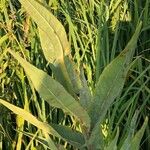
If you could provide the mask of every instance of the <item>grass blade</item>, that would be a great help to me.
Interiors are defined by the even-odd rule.
[[[25,120],[29,122],[34,125],[40,129],[41,129],[46,132],[57,137],[61,138],[61,137],[51,126],[46,123],[40,121],[35,117],[31,114],[25,110],[9,103],[4,100],[0,99],[0,103],[12,111],[16,114],[23,118]]]
[[[131,148],[129,149],[134,150],[138,150],[140,147],[140,143],[143,136],[145,130],[148,123],[148,117],[146,117],[144,122],[141,128],[135,135],[131,143]]]

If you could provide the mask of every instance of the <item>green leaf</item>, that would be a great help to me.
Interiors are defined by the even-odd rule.
[[[57,19],[47,8],[43,6],[43,4],[35,0],[20,0],[21,3],[27,12],[33,19],[37,24],[40,29],[40,34],[41,42],[43,49],[43,51],[47,60],[52,63],[63,56],[63,54],[66,55],[68,54],[70,49],[66,34],[64,28],[60,22]]]
[[[138,150],[140,147],[140,143],[144,133],[146,127],[148,122],[148,117],[146,117],[144,122],[140,130],[138,131],[137,132],[134,137],[135,130],[138,114],[139,113],[135,113],[135,114],[132,119],[131,123],[129,127],[129,133],[128,131],[127,136],[122,145],[120,149],[121,150]]]
[[[74,95],[74,93],[72,85],[68,74],[67,69],[65,65],[63,54],[63,50],[62,49],[57,47],[56,48],[53,46],[58,44],[58,41],[55,39],[53,38],[56,36],[52,35],[48,36],[47,33],[48,32],[45,32],[39,28],[40,39],[44,55],[47,61],[53,64],[54,65],[50,65],[52,70],[54,74],[54,76],[57,80],[58,81],[62,84],[71,95]]]
[[[74,131],[70,128],[65,126],[64,126],[50,123],[50,126],[58,132],[60,136],[64,138],[62,139],[64,139],[74,146],[78,148],[80,148],[85,142],[84,137],[80,132]],[[21,132],[25,135],[35,139],[41,143],[47,146],[49,146],[50,142],[49,144],[48,141],[45,140],[47,139],[37,136],[36,136],[33,134],[22,131],[18,131]]]
[[[115,99],[120,93],[122,89],[123,88],[127,73],[129,69],[129,63],[131,62],[134,51],[136,47],[136,45],[140,32],[142,24],[141,21],[140,23],[137,27],[135,32],[131,39],[125,48],[118,57],[113,60],[104,70],[99,78],[98,82],[96,86],[93,102],[93,103],[89,112],[91,117],[92,125],[91,125],[93,129],[91,136],[91,140],[95,141],[97,136],[99,135],[99,126],[102,122],[109,108]]]
[[[96,124],[98,122],[100,123],[103,119],[107,112],[107,111],[116,97],[118,96],[122,89],[123,88],[126,77],[128,70],[128,66],[131,61],[134,50],[136,47],[137,40],[141,29],[141,25],[143,25],[140,23],[137,28],[133,36],[125,48],[118,57],[113,60],[104,70],[99,78],[99,80],[96,86],[93,103],[90,114],[91,112],[92,125]]]
[[[63,58],[63,51],[54,35],[50,35],[46,32],[44,32],[39,26],[39,32],[40,40],[43,52],[45,57],[49,64],[50,63],[54,63],[60,59]]]
[[[20,117],[34,125],[38,128],[41,129],[47,133],[48,133],[54,136],[58,137],[67,141],[71,144],[77,147],[79,147],[83,145],[85,141],[84,142],[84,137],[80,132],[74,131],[70,128],[68,127],[55,124],[53,124],[51,123],[50,125],[44,122],[39,121],[38,119],[31,114],[25,110],[16,106],[13,105],[9,103],[4,100],[0,99],[0,103],[12,111],[16,114],[20,116]],[[55,145],[52,141],[50,141],[51,143],[51,147],[54,147],[51,149],[54,149]]]
[[[127,134],[123,137],[126,137],[122,140],[123,142],[121,146],[120,150],[130,150],[131,142],[132,138],[133,138],[136,126],[137,119],[139,114],[139,111],[137,110],[134,115],[129,126],[127,131],[126,132]]]
[[[75,94],[67,69],[64,60],[64,56],[67,56],[70,52],[70,48],[66,33],[64,28],[62,25],[52,13],[41,3],[37,1],[33,0],[21,0],[21,3],[22,5],[33,19],[37,24],[38,25],[40,38],[41,44],[43,51],[45,57],[48,62],[53,64],[54,66],[51,65],[51,68],[53,72],[55,77],[66,89],[70,94],[74,96]]]
[[[78,68],[76,64],[75,63],[71,58],[66,56],[65,59],[66,70],[67,70],[69,77],[73,86],[73,89],[76,94],[79,94],[80,98],[79,103],[80,101],[81,106],[87,110],[88,110],[89,107],[91,103],[91,93],[89,88],[87,84],[87,82],[85,78],[83,68],[81,66],[79,67]]]
[[[72,84],[75,92],[77,94],[79,94],[79,92],[82,87],[80,77],[80,72],[77,66],[71,57],[67,56],[65,56],[64,59],[65,64],[66,68],[67,71]]]
[[[90,106],[91,106],[91,102],[92,96],[91,92],[87,84],[87,82],[85,78],[83,69],[81,67],[80,72],[80,77],[82,88],[80,90],[80,102],[81,106],[87,110],[89,110]]]
[[[84,136],[79,132],[71,130],[71,129],[65,126],[54,124],[50,124],[60,135],[70,143],[75,146],[79,148],[83,145],[85,144]]]
[[[141,128],[135,135],[131,142],[131,146],[130,150],[136,150],[140,149],[140,143],[143,136],[145,130],[148,123],[148,117],[146,117],[144,122]]]
[[[19,62],[22,66],[27,74],[31,80],[35,88],[43,99],[49,103],[50,105],[55,107],[60,108],[72,115],[77,117],[88,129],[90,125],[90,119],[88,114],[87,113],[75,99],[65,90],[63,86],[51,77],[48,74],[32,65],[19,56],[18,54],[10,50],[8,50]]]
[[[63,57],[62,59],[58,59],[57,62],[56,61],[54,65],[51,65],[51,68],[54,74],[54,76],[58,82],[60,82],[65,88],[72,96],[75,96],[75,90],[74,92],[73,87],[70,79],[69,76],[65,63]]]
[[[115,138],[111,141],[109,143],[107,147],[103,149],[106,150],[117,150],[117,143],[119,135],[119,129],[117,129],[117,132]]]

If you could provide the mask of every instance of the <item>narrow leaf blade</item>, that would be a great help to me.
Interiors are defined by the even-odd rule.
[[[129,149],[133,150],[137,150],[140,149],[140,143],[143,136],[145,130],[148,123],[148,117],[146,117],[144,122],[140,130],[137,132],[132,140],[131,144],[131,148]]]
[[[61,138],[61,136],[50,126],[46,123],[40,121],[35,117],[27,111],[14,105],[10,104],[10,103],[5,101],[5,100],[0,99],[0,103],[12,111],[16,114],[20,116],[25,120],[29,122],[34,125],[40,129],[41,129],[46,132],[57,137]]]

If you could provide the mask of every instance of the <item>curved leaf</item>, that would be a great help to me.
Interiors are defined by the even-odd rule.
[[[76,116],[88,129],[90,125],[90,119],[87,112],[83,109],[79,103],[65,90],[63,86],[51,77],[48,74],[32,65],[19,56],[18,54],[10,50],[8,50],[19,62],[22,66],[27,74],[31,80],[35,88],[43,99],[49,103],[50,105],[55,107],[60,108],[74,116]]]
[[[49,62],[54,63],[52,62],[63,56],[63,54],[66,55],[68,54],[70,49],[68,40],[67,39],[66,33],[63,26],[62,25],[58,20],[47,8],[43,6],[43,4],[35,0],[20,0],[21,3],[27,12],[33,19],[37,24],[40,29],[41,38],[41,42],[43,46],[43,51],[45,54],[45,56]],[[48,51],[51,51],[51,55],[49,55]]]

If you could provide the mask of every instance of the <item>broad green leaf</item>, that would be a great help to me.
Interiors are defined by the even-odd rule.
[[[69,79],[68,73],[66,69],[65,63],[64,62],[63,51],[58,52],[58,48],[56,49],[54,48],[56,47],[52,46],[58,44],[53,42],[57,42],[57,40],[55,39],[51,39],[54,37],[52,36],[53,37],[48,37],[47,33],[42,30],[39,27],[40,39],[43,51],[45,57],[48,62],[53,63],[53,65],[51,65],[51,68],[53,72],[55,77],[57,80],[58,81],[66,88],[69,93],[73,95],[73,88],[71,84],[70,77]]]
[[[52,14],[47,8],[43,6],[43,4],[37,1],[33,0],[21,0],[21,3],[26,10],[29,14],[34,20],[37,24],[38,25],[40,38],[41,44],[43,51],[45,57],[48,62],[53,64],[54,66],[52,67],[51,65],[51,68],[53,71],[55,77],[67,90],[71,95],[75,95],[71,81],[68,74],[64,60],[64,56],[68,55],[70,52],[69,53],[70,48],[66,33],[64,28],[60,22],[58,21],[56,17],[52,15]]]
[[[35,88],[43,99],[49,103],[50,105],[55,107],[60,108],[72,115],[77,117],[88,129],[90,125],[90,119],[88,114],[87,113],[75,99],[65,90],[63,86],[51,77],[48,74],[32,65],[19,56],[18,54],[10,50],[8,50],[19,62],[22,66],[27,74],[31,80]]]
[[[140,149],[140,143],[143,136],[145,130],[148,123],[148,117],[146,117],[144,122],[140,130],[138,131],[137,132],[133,138],[131,142],[131,145],[130,150],[136,150]]]
[[[40,29],[41,38],[41,42],[43,46],[43,50],[45,54],[45,56],[49,62],[52,62],[63,56],[63,54],[66,55],[68,54],[70,49],[69,47],[69,43],[67,39],[66,33],[63,26],[62,25],[57,19],[47,8],[43,6],[43,4],[35,0],[20,0],[21,3],[27,12],[33,19],[37,24]],[[50,50],[50,54],[49,52]]]
[[[129,63],[131,62],[134,51],[136,47],[136,45],[140,32],[142,24],[141,22],[137,27],[135,32],[131,39],[125,48],[118,57],[115,58],[104,70],[100,76],[98,82],[96,86],[93,102],[89,113],[90,113],[92,124],[93,131],[91,135],[91,137],[94,141],[94,135],[96,139],[97,134],[98,136],[99,129],[99,125],[103,120],[109,108],[117,96],[118,96],[122,89],[123,88],[127,73],[129,69]]]
[[[57,45],[58,42],[56,38],[55,40],[54,37],[56,36],[52,35],[49,37],[48,33],[43,31],[43,30],[40,29],[40,26],[39,29],[40,39],[44,55],[47,61],[53,64],[52,66],[51,64],[51,68],[53,72],[55,77],[57,80],[58,81],[66,88],[69,93],[73,95],[74,91],[73,93],[73,89],[67,70],[64,62],[63,51],[61,49],[61,48],[56,47],[55,49],[54,45]]]
[[[50,36],[48,32],[44,32],[39,26],[39,30],[40,40],[43,52],[45,57],[49,64],[50,63],[54,63],[58,61],[58,60],[63,58],[63,51],[61,47],[58,43],[58,41],[56,37],[57,36],[51,35]]]
[[[141,25],[143,24],[140,23],[137,28],[133,36],[125,48],[118,57],[113,60],[104,70],[99,78],[99,80],[96,86],[94,97],[93,104],[91,108],[91,112],[92,124],[93,125],[98,122],[101,122],[106,114],[107,112],[107,111],[114,100],[118,95],[121,91],[124,85],[124,84],[128,70],[128,66],[131,61],[134,50],[136,47],[136,43],[141,29]]]
[[[101,150],[103,150],[105,146],[104,135],[103,137],[102,128],[100,124],[97,128],[95,128],[94,132],[92,131],[91,135],[87,143],[89,143],[87,144],[95,150],[95,149],[98,150],[96,149]]]
[[[74,146],[78,148],[80,148],[84,143],[85,142],[84,139],[83,135],[81,133],[74,131],[73,131],[69,128],[65,126],[54,124],[50,124],[50,126],[54,127],[54,130],[55,128],[57,132],[67,141]],[[31,138],[33,138],[42,144],[47,146],[48,147],[49,147],[49,143],[50,142],[46,141],[46,139],[42,137],[36,136],[34,134],[23,131],[18,131],[21,132],[25,135]]]

